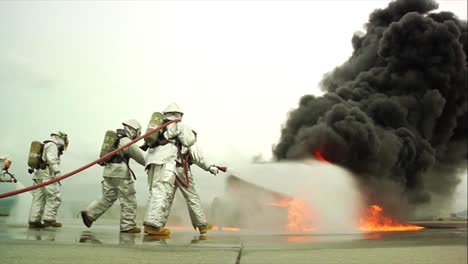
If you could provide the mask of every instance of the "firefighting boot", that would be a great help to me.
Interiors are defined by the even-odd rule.
[[[37,222],[30,222],[29,224],[29,228],[36,229],[42,228],[46,227],[39,221],[35,221]]]
[[[87,213],[87,211],[81,211],[81,217],[83,221],[83,222],[89,229],[92,226],[93,222],[93,221],[89,216]]]
[[[159,243],[164,245],[167,244],[167,240],[171,238],[170,236],[163,236],[151,235],[147,234],[143,236],[143,242],[159,242]]]
[[[212,229],[213,229],[214,225],[209,223],[204,225],[198,226],[198,227],[200,234],[204,234],[208,231]]]
[[[146,233],[150,235],[163,236],[169,236],[171,232],[170,231],[169,229],[165,228],[158,228],[150,226],[144,226],[144,233]]]
[[[123,230],[119,232],[123,233],[140,233],[141,231],[141,229],[137,227],[133,227],[135,228],[132,228],[128,230]]]
[[[203,241],[208,240],[208,237],[205,235],[199,235],[199,236],[194,238],[194,239],[191,240],[191,244],[201,243],[199,242]]]
[[[44,227],[52,227],[57,228],[62,227],[62,224],[58,222],[54,221],[56,220],[50,221],[45,221],[44,219]]]

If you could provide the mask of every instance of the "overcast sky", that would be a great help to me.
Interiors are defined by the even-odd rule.
[[[7,154],[14,161],[12,170],[27,186],[32,183],[26,172],[26,162],[30,141],[45,140],[51,131],[62,130],[70,135],[70,148],[63,157],[64,171],[69,171],[98,157],[105,130],[119,128],[121,121],[135,117],[145,128],[153,111],[162,111],[170,102],[177,102],[185,112],[184,120],[199,133],[199,142],[207,157],[215,163],[234,167],[260,153],[266,158],[270,158],[272,145],[279,139],[281,126],[286,120],[288,111],[296,107],[300,97],[305,94],[321,95],[318,85],[323,75],[345,61],[352,53],[351,37],[355,31],[364,31],[363,26],[373,9],[386,7],[389,1],[148,1],[136,2],[112,1],[91,2],[54,1],[48,2],[0,1],[0,109],[3,117],[0,141],[0,154]],[[97,167],[70,179],[64,184],[65,196],[80,189],[69,187],[78,184],[89,187],[88,192],[99,194],[102,168]],[[196,180],[203,199],[209,200],[220,192],[223,176],[214,177],[202,172]],[[467,1],[439,1],[440,10],[451,11],[466,20]],[[136,169],[141,179],[138,183],[139,193],[144,192],[146,179],[142,169]],[[456,207],[466,207],[466,177],[460,194],[464,197]]]

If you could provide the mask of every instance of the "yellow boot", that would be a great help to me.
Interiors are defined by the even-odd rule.
[[[144,226],[144,232],[150,235],[163,236],[169,236],[171,233],[169,229],[165,228],[158,228],[150,226]]]
[[[212,229],[213,229],[214,225],[209,223],[208,224],[202,225],[198,227],[200,234],[204,234],[208,231]]]

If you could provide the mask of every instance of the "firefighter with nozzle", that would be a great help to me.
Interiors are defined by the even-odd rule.
[[[17,181],[13,174],[12,174],[7,170],[10,168],[11,164],[11,160],[7,159],[6,157],[0,156],[0,182],[12,182],[16,183]]]
[[[150,194],[148,200],[144,222],[144,232],[151,235],[167,236],[170,235],[170,230],[165,227],[169,213],[173,194],[174,194],[176,171],[176,162],[180,153],[187,153],[188,149],[196,142],[196,135],[189,127],[180,121],[182,119],[183,113],[177,104],[172,103],[164,110],[163,114],[157,112],[153,114],[148,130],[159,123],[177,120],[180,122],[175,122],[170,124],[163,130],[158,133],[153,137],[145,139],[145,148],[148,148],[145,168],[147,169],[149,190]]]
[[[35,185],[51,180],[61,175],[61,156],[67,148],[69,143],[67,134],[62,132],[51,133],[51,139],[43,142],[35,141],[32,142],[28,160],[29,172],[33,174],[33,180]],[[53,227],[57,228],[63,225],[56,221],[57,213],[61,203],[60,183],[56,182],[32,191],[32,202],[29,217],[29,228],[36,228]]]
[[[119,199],[121,208],[120,225],[120,232],[131,233],[140,233],[141,229],[137,227],[135,221],[137,208],[136,193],[134,185],[135,175],[129,164],[131,158],[144,167],[145,163],[144,153],[137,145],[133,144],[126,148],[111,157],[100,165],[104,166],[102,186],[102,196],[89,204],[85,210],[81,211],[81,215],[83,222],[88,228]],[[101,150],[101,157],[137,138],[141,133],[141,125],[136,119],[131,119],[122,123],[124,129],[111,130],[107,131],[105,137]]]
[[[199,228],[200,233],[204,233],[210,229],[213,225],[208,224],[205,216],[203,212],[200,199],[194,188],[192,176],[188,165],[185,161],[189,159],[201,167],[215,174],[218,172],[216,166],[207,164],[194,148],[191,150],[196,152],[191,154],[190,148],[193,147],[196,141],[196,133],[185,124],[181,122],[184,113],[176,103],[171,103],[163,112],[163,114],[157,112],[153,114],[148,129],[149,130],[165,122],[177,120],[180,121],[169,124],[165,129],[151,137],[146,138],[143,149],[148,149],[146,160],[146,165],[150,195],[147,206],[144,221],[144,232],[151,235],[165,236],[169,236],[171,232],[165,227],[170,211],[175,191],[179,188],[187,201],[189,211],[194,227]],[[187,164],[184,171],[182,164]]]

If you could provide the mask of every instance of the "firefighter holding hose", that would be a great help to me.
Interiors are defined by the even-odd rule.
[[[208,224],[202,209],[200,198],[194,188],[192,175],[189,167],[191,162],[214,174],[218,173],[218,168],[214,165],[208,165],[204,160],[200,152],[194,145],[196,141],[196,133],[183,123],[179,122],[170,125],[160,134],[153,144],[142,147],[145,149],[149,148],[146,160],[146,167],[148,170],[148,180],[150,192],[144,223],[144,227],[145,233],[152,235],[166,236],[170,235],[170,230],[165,227],[170,211],[175,192],[179,188],[186,199],[193,226],[199,229],[200,233],[204,233],[211,229],[213,225]],[[163,112],[163,117],[164,121],[181,120],[184,113],[182,112],[177,104],[171,103]]]
[[[53,227],[57,228],[63,225],[55,220],[61,203],[60,183],[56,182],[49,185],[33,190],[32,195],[33,197],[29,217],[29,228],[36,228]],[[47,181],[60,176],[61,172],[61,168],[60,164],[61,160],[61,156],[67,148],[69,142],[67,134],[61,132],[51,134],[51,139],[43,142],[40,146],[40,163],[37,168],[32,168],[28,170],[30,173],[34,173],[33,177],[34,185]]]
[[[180,149],[178,146],[183,147],[185,151],[196,142],[196,135],[190,128],[181,122],[169,124],[159,135],[155,143],[149,146],[148,152],[146,158],[146,168],[148,171],[148,180],[150,195],[147,206],[144,221],[144,232],[151,235],[167,236],[170,235],[170,230],[165,227],[169,213],[176,180],[176,162]],[[181,120],[183,113],[177,104],[172,103],[165,109],[163,119],[167,121],[179,119]]]
[[[81,215],[83,222],[88,228],[119,199],[121,207],[120,228],[120,232],[127,233],[140,233],[141,229],[137,227],[135,222],[137,207],[136,193],[134,185],[135,175],[129,165],[130,158],[134,160],[141,165],[145,166],[144,153],[138,146],[134,144],[117,153],[105,162],[100,164],[104,166],[103,174],[102,189],[102,196],[89,204],[85,210],[81,211]],[[118,129],[112,134],[106,134],[106,139],[110,138],[110,144],[111,149],[105,150],[106,140],[101,151],[101,157],[106,152],[122,146],[139,137],[141,133],[141,124],[135,119],[131,119],[122,123],[124,129]]]

